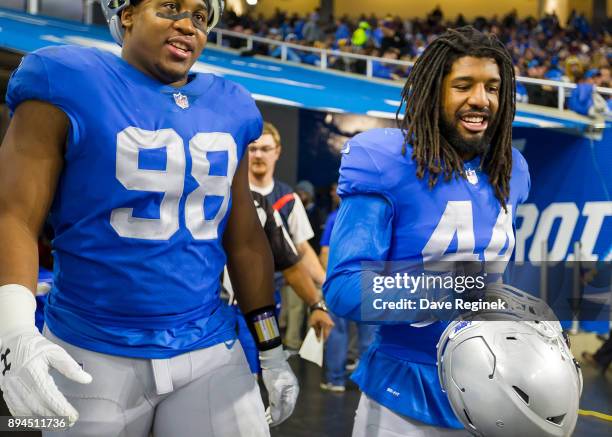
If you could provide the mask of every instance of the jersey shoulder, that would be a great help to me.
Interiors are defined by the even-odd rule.
[[[526,201],[528,197],[530,189],[530,177],[528,164],[526,160],[519,150],[512,148],[512,170],[510,184],[511,194],[512,198],[516,200],[517,205]]]
[[[251,94],[242,86],[228,79],[211,74],[213,77],[214,94],[219,97],[219,104],[224,109],[233,113],[261,117],[260,113]],[[203,76],[210,73],[196,73]]]
[[[61,45],[57,46],[50,46],[39,49],[31,53],[24,57],[22,63],[17,71],[26,66],[27,62],[31,59],[35,59],[39,61],[37,64],[34,60],[32,67],[43,68],[49,76],[60,74],[64,77],[71,74],[86,73],[89,75],[95,75],[98,70],[92,69],[103,63],[111,63],[116,62],[120,59],[110,52],[106,52],[96,48],[85,47],[70,45]]]
[[[386,196],[390,196],[400,181],[411,174],[415,175],[413,162],[411,158],[412,151],[409,144],[403,154],[404,138],[403,132],[399,129],[388,129],[373,129],[359,134],[347,141],[342,153],[339,181],[338,186],[338,193],[341,197],[353,194],[380,194]]]
[[[263,128],[263,118],[251,94],[242,86],[232,81],[222,77],[210,74],[213,76],[213,91],[210,95],[214,96],[215,103],[212,105],[215,111],[223,114],[227,114],[231,119],[237,120],[247,128],[247,143],[254,141],[260,136]],[[212,102],[208,98],[203,104],[210,108]],[[210,73],[196,73],[200,75],[206,75]]]
[[[74,95],[80,94],[75,85],[83,82],[86,75],[88,83],[96,83],[95,76],[100,70],[100,64],[116,57],[109,53],[105,53],[98,49],[67,45],[46,47],[35,51],[25,56],[18,67],[11,76],[7,91],[7,103],[12,112],[22,102],[26,100],[41,100],[56,104],[56,100],[61,99],[58,90],[62,84],[71,84]]]
[[[211,74],[214,78],[214,83],[217,88],[222,91],[224,96],[232,98],[237,100],[227,102],[228,106],[231,106],[236,103],[253,105],[255,104],[252,96],[248,91],[248,90],[241,85],[233,81],[221,76],[213,75],[210,73],[198,73],[196,74],[203,75]]]

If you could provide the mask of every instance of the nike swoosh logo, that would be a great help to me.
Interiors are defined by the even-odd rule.
[[[350,150],[350,143],[347,143],[345,148],[340,151],[341,154],[349,154]]]

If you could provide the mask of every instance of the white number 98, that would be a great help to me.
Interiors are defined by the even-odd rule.
[[[179,206],[184,189],[186,160],[183,139],[172,129],[165,129],[150,131],[129,126],[117,135],[116,176],[125,189],[163,193],[160,209],[159,219],[133,217],[133,208],[116,208],[111,213],[110,224],[121,237],[151,240],[168,240],[179,230]],[[195,190],[188,195],[185,204],[185,220],[186,226],[194,238],[200,240],[214,239],[218,237],[218,226],[228,210],[231,187],[231,182],[237,166],[237,146],[232,136],[227,133],[213,132],[215,133],[197,133],[189,142],[189,152],[192,158],[192,175],[199,185]],[[165,170],[140,169],[138,165],[140,150],[158,149],[166,146],[167,162]],[[225,176],[210,176],[210,162],[207,158],[207,152],[227,152],[227,171]],[[204,200],[207,195],[223,196],[220,208],[212,219],[207,220],[204,215]]]

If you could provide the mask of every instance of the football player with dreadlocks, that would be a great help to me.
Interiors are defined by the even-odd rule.
[[[12,414],[20,416],[65,416],[72,428],[61,435],[132,436],[269,436],[269,423],[276,426],[292,413],[298,393],[297,381],[286,360],[275,316],[273,294],[273,260],[249,192],[247,146],[261,135],[263,120],[250,95],[240,86],[211,74],[190,73],[223,9],[223,0],[102,0],[113,38],[122,46],[122,58],[96,49],[70,46],[47,47],[27,55],[10,80],[6,99],[14,116],[0,150],[0,246],[11,249],[0,253],[0,351],[4,365],[0,372],[0,388]],[[262,371],[271,406],[267,413],[236,334],[236,314],[220,300],[220,276],[226,263],[248,326],[256,340]],[[45,311],[44,337],[36,330],[34,322],[37,263],[36,238],[49,210],[54,232],[54,280]]]
[[[362,133],[349,140],[343,151],[338,190],[342,200],[330,246],[328,278],[323,289],[329,306],[336,315],[367,323],[362,306],[362,283],[371,284],[376,272],[365,269],[362,263],[369,261],[408,261],[425,269],[438,261],[508,261],[514,246],[513,223],[517,206],[527,198],[530,182],[526,160],[511,145],[511,126],[515,112],[515,80],[511,58],[503,45],[494,35],[481,33],[470,26],[447,31],[430,44],[414,65],[402,93],[403,118],[398,129],[376,129]],[[385,435],[420,436],[465,435],[465,431],[455,416],[438,380],[436,364],[436,344],[447,323],[440,321],[409,324],[414,320],[380,323],[375,341],[362,358],[353,378],[363,392],[356,416],[353,436]]]

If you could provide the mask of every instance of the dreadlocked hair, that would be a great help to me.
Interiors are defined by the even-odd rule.
[[[470,25],[454,29],[449,29],[432,42],[417,60],[410,73],[401,94],[401,102],[396,115],[397,122],[404,134],[403,155],[408,144],[412,145],[412,159],[417,163],[417,175],[421,180],[427,174],[429,187],[434,188],[441,174],[447,182],[453,177],[465,177],[462,159],[453,147],[441,134],[439,127],[441,115],[441,98],[443,79],[451,71],[453,63],[459,58],[465,56],[494,59],[500,71],[501,81],[499,93],[499,109],[493,121],[491,142],[487,152],[481,158],[481,167],[485,170],[494,189],[496,197],[505,210],[509,192],[509,183],[512,167],[511,132],[515,111],[515,79],[512,58],[501,41],[493,34],[482,33]],[[400,120],[399,114],[405,104],[405,116]]]

